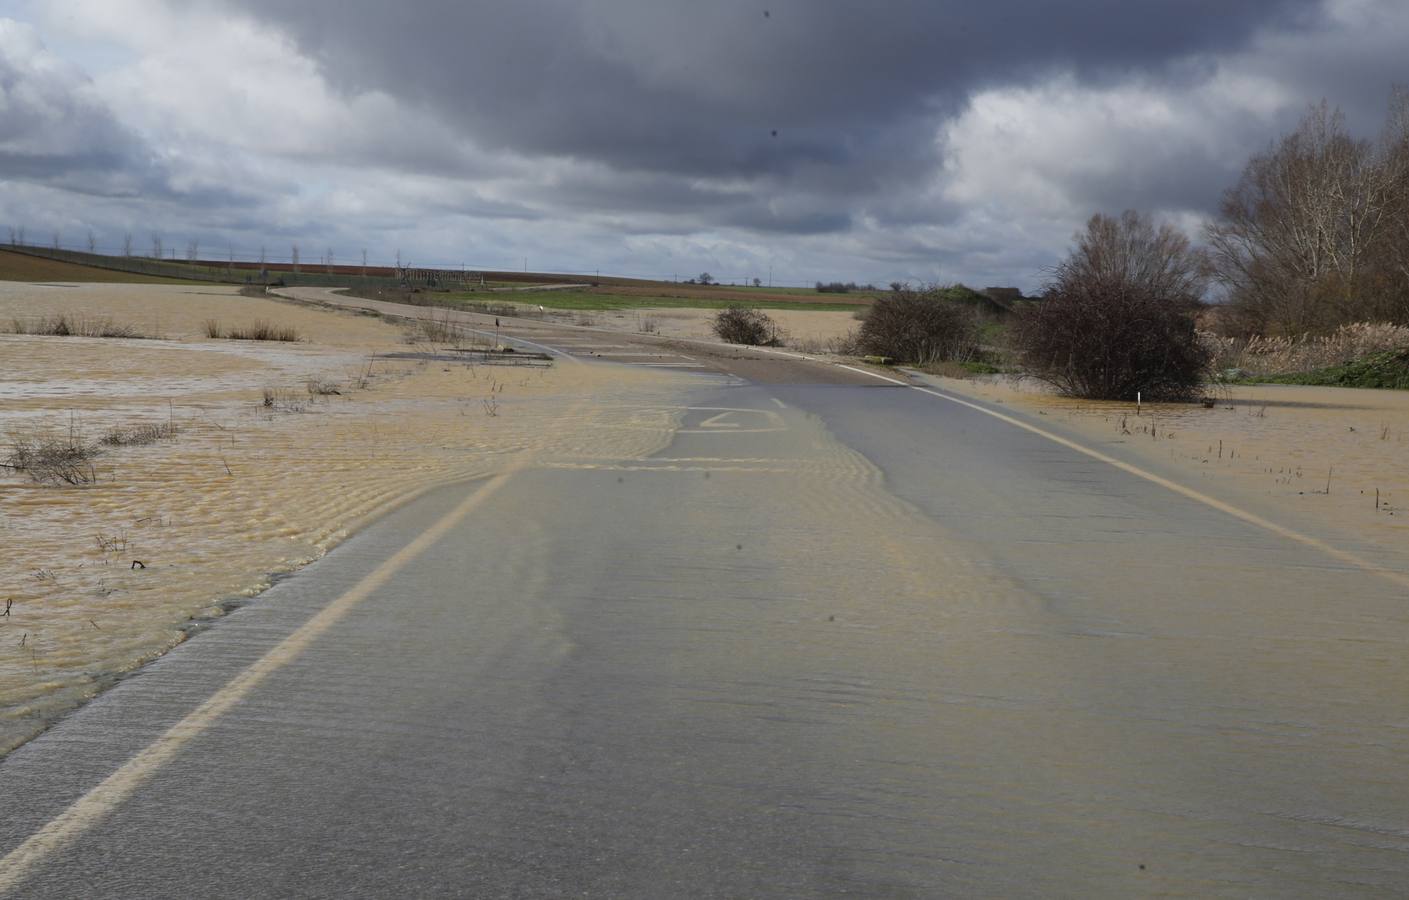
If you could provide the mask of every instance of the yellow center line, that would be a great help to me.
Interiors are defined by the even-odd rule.
[[[1400,587],[1409,588],[1409,574],[1385,567],[1317,538],[1276,523],[1261,516],[1085,446],[1014,417],[950,395],[851,366],[840,365],[840,367],[909,388],[979,412],[1034,434],[1240,520],[1316,550],[1342,562],[1378,576]]]
[[[499,490],[522,465],[517,465],[491,478],[478,490],[276,645],[122,766],[0,860],[0,893],[8,894],[32,874],[35,868],[101,821],[190,743],[270,676],[299,657],[316,640],[374,592],[443,537],[477,507]]]

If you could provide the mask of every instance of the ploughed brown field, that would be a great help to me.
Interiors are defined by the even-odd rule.
[[[180,284],[182,280],[87,266],[0,249],[0,281],[42,282],[118,283]]]

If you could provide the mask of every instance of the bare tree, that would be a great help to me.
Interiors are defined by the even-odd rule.
[[[124,234],[123,247],[123,253],[126,258],[132,256],[133,238],[131,231],[126,231]]]
[[[18,240],[18,244],[22,246],[26,244],[25,227],[22,225],[17,228]]]
[[[1387,125],[1377,141],[1358,140],[1347,132],[1343,115],[1324,102],[1311,108],[1296,130],[1248,163],[1238,184],[1225,193],[1220,218],[1206,228],[1214,276],[1227,289],[1238,330],[1298,334],[1361,319],[1409,320],[1409,274],[1404,253],[1409,247],[1409,122],[1409,94],[1396,89]]]
[[[91,254],[95,253],[96,249],[96,237],[94,232],[91,228],[87,230],[87,242],[88,252]]]
[[[364,278],[367,273],[367,251],[364,247],[361,252],[361,274]]]
[[[395,265],[398,273],[402,268],[401,252],[399,248],[395,252]]]
[[[15,246],[17,243],[17,228],[12,225],[9,228],[9,242],[11,246]]]
[[[1055,269],[1042,301],[1019,319],[1013,337],[1028,371],[1068,395],[1096,399],[1135,400],[1138,393],[1151,400],[1182,400],[1196,395],[1206,374],[1210,354],[1195,332],[1195,317],[1203,302],[1206,263],[1184,235],[1167,223],[1159,225],[1133,210],[1118,218],[1095,215],[1077,238],[1072,254]]]
[[[59,250],[61,242],[61,234],[59,230],[54,230],[52,245],[54,250]]]
[[[163,258],[164,249],[162,235],[155,232],[151,235],[152,243],[153,257],[159,260]]]
[[[325,263],[325,272],[331,275],[333,266],[334,254],[333,250],[331,247],[327,249]]]
[[[199,245],[198,240],[189,240],[186,251],[187,260],[190,265],[194,266],[199,256]]]
[[[296,275],[299,271],[299,247],[297,243],[293,243],[292,247],[291,258],[292,270]]]

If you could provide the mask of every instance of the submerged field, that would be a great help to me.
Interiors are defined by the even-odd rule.
[[[647,453],[659,446],[670,431],[670,421],[637,422],[632,412],[673,381],[660,373],[592,367],[517,368],[399,357],[438,349],[429,343],[409,344],[407,328],[364,315],[331,312],[238,295],[233,288],[108,285],[58,287],[0,283],[0,323],[65,315],[129,324],[148,339],[0,334],[0,463],[12,459],[18,446],[80,446],[93,452],[80,466],[80,483],[36,480],[32,472],[0,468],[0,694],[0,753],[12,747],[125,671],[181,642],[193,626],[263,589],[272,573],[286,572],[317,558],[369,517],[422,490],[494,470],[510,458]],[[298,342],[211,340],[205,336],[212,319],[227,330],[248,331],[258,321],[297,331]]]

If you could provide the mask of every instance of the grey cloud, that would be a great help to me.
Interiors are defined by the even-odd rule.
[[[523,0],[514,4],[442,2],[390,5],[379,2],[234,0],[237,5],[284,27],[348,89],[375,87],[440,111],[482,140],[524,152],[598,160],[619,167],[708,175],[776,173],[807,162],[845,166],[887,155],[913,153],[893,132],[962,100],[967,91],[984,83],[1021,77],[1052,65],[1073,68],[1093,76],[1241,46],[1258,27],[1310,18],[1319,5],[1311,0],[1268,0],[1230,4],[1220,0],[1085,0],[1060,5],[1019,0],[933,2],[929,0],[821,4],[808,0],[664,4],[651,0]]]
[[[645,247],[670,266],[721,268],[727,259],[792,258],[798,280],[820,278],[945,277],[1033,280],[1086,214],[1097,209],[1209,210],[1246,158],[1291,121],[1250,116],[1240,83],[1186,105],[1172,121],[1149,118],[1052,149],[1036,133],[1029,180],[1057,199],[1036,212],[1026,208],[1022,172],[993,166],[980,190],[954,192],[941,134],[983,90],[1048,84],[1058,72],[1082,89],[1141,83],[1149,97],[1178,106],[1230,65],[1291,93],[1379,111],[1389,82],[1402,73],[1401,50],[1409,28],[1393,0],[1366,0],[1386,18],[1366,24],[1336,24],[1321,0],[876,0],[770,0],[673,3],[656,0],[543,0],[387,3],[371,0],[200,0],[192,6],[213,22],[230,10],[287,34],[354,110],[344,135],[308,127],[275,148],[230,139],[241,157],[222,181],[220,136],[209,137],[198,179],[180,154],[192,144],[179,119],[145,127],[159,154],[69,83],[54,88],[50,119],[0,119],[0,177],[132,197],[144,220],[209,222],[209,229],[342,245],[394,241],[420,258],[476,245],[503,256],[553,254],[555,264],[651,271],[629,246]],[[1203,102],[1217,118],[1205,125],[1187,111]],[[6,144],[4,134],[33,134],[33,144]]]
[[[31,35],[12,23],[0,22],[0,117],[0,174],[9,179],[53,183],[85,193],[121,196],[138,192],[147,180],[145,151],[108,111],[82,96],[83,78],[76,71],[41,58],[43,52]]]

